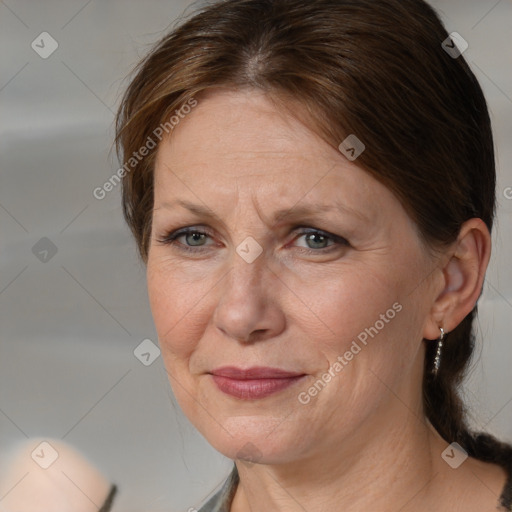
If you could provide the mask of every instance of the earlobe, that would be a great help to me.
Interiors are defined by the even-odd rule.
[[[461,228],[458,238],[450,250],[451,256],[442,270],[444,281],[444,287],[432,306],[431,314],[424,333],[426,339],[436,339],[441,326],[446,333],[452,331],[473,309],[481,293],[484,278],[490,257],[491,247],[491,238],[488,228],[481,219],[474,218],[465,222]]]

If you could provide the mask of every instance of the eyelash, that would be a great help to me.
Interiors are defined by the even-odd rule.
[[[298,237],[310,234],[317,234],[334,242],[332,245],[319,249],[311,249],[300,247],[301,250],[310,254],[327,253],[334,249],[336,245],[349,247],[350,245],[348,241],[342,237],[337,236],[314,228],[309,228],[298,233]],[[211,233],[207,230],[200,230],[196,228],[191,227],[187,228],[183,228],[166,234],[156,240],[159,244],[176,246],[179,237],[189,234],[197,234],[211,236]],[[204,252],[207,248],[199,246],[195,247],[188,246],[180,243],[179,249],[187,252],[196,253]],[[297,226],[295,229],[303,228],[303,226]]]

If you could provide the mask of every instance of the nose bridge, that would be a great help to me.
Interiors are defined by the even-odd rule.
[[[271,301],[268,296],[271,287],[265,286],[270,270],[264,260],[263,252],[251,262],[246,261],[236,250],[232,252],[229,264],[230,268],[219,291],[218,301],[215,308],[214,321],[217,327],[229,338],[246,341],[252,340],[258,331],[260,336],[266,336],[277,329],[276,320],[280,315],[270,305]],[[236,249],[240,250],[240,244]]]
[[[233,245],[233,249],[229,263],[230,269],[226,283],[225,293],[235,294],[239,299],[245,299],[248,293],[253,299],[264,291],[261,285],[269,277],[264,274],[270,271],[266,259],[268,253],[265,249],[266,242],[269,238],[268,233],[270,226],[268,225],[257,197],[254,192],[241,193],[237,182],[236,200],[230,212],[232,218],[227,220],[227,225],[231,224],[231,238]]]
[[[230,271],[227,277],[228,285],[231,290],[243,295],[245,290],[248,294],[250,291],[253,296],[260,291],[261,284],[265,279],[265,273],[268,269],[265,260],[265,252],[261,244],[251,236],[247,236],[237,245],[236,245],[230,260]]]

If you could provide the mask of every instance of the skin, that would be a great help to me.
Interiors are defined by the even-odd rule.
[[[236,461],[241,478],[231,511],[367,511],[494,510],[506,478],[499,467],[468,459],[455,471],[439,456],[448,444],[436,434],[422,413],[421,390],[425,343],[438,338],[440,325],[449,333],[476,304],[490,254],[490,236],[482,220],[472,219],[463,226],[458,240],[443,252],[430,251],[420,239],[415,226],[395,196],[387,188],[316,135],[310,126],[278,108],[261,92],[216,89],[198,98],[199,104],[159,147],[156,160],[153,222],[147,269],[149,299],[163,356],[173,390],[186,416],[217,450]],[[274,395],[258,400],[239,400],[219,391],[209,372],[225,364],[239,367],[268,366],[306,374],[302,381]],[[353,340],[397,303],[402,307],[307,405],[298,401],[298,394],[307,390],[350,348]],[[250,264],[235,251],[249,235],[258,243],[263,252]],[[165,236],[185,226],[208,232],[206,237],[182,236],[169,245],[161,242]],[[198,215],[171,202],[181,199],[206,208],[218,216]],[[332,205],[332,212],[306,216],[297,210],[306,205]],[[343,238],[345,242],[303,234],[304,226]],[[275,211],[285,208],[297,215],[273,221]]]
[[[31,438],[11,448],[12,452],[7,465],[0,464],[0,512],[70,512],[96,512],[105,502],[110,491],[111,484],[87,458],[71,446],[57,439]],[[50,460],[51,464],[47,467],[42,467],[37,461],[45,462]],[[43,442],[49,443],[51,448],[40,444]]]

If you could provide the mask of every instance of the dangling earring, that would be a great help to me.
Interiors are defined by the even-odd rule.
[[[434,359],[434,363],[433,374],[436,376],[438,373],[440,367],[442,350],[443,345],[443,341],[445,334],[444,330],[440,326],[440,330],[441,334],[437,341],[437,345],[436,354]]]

